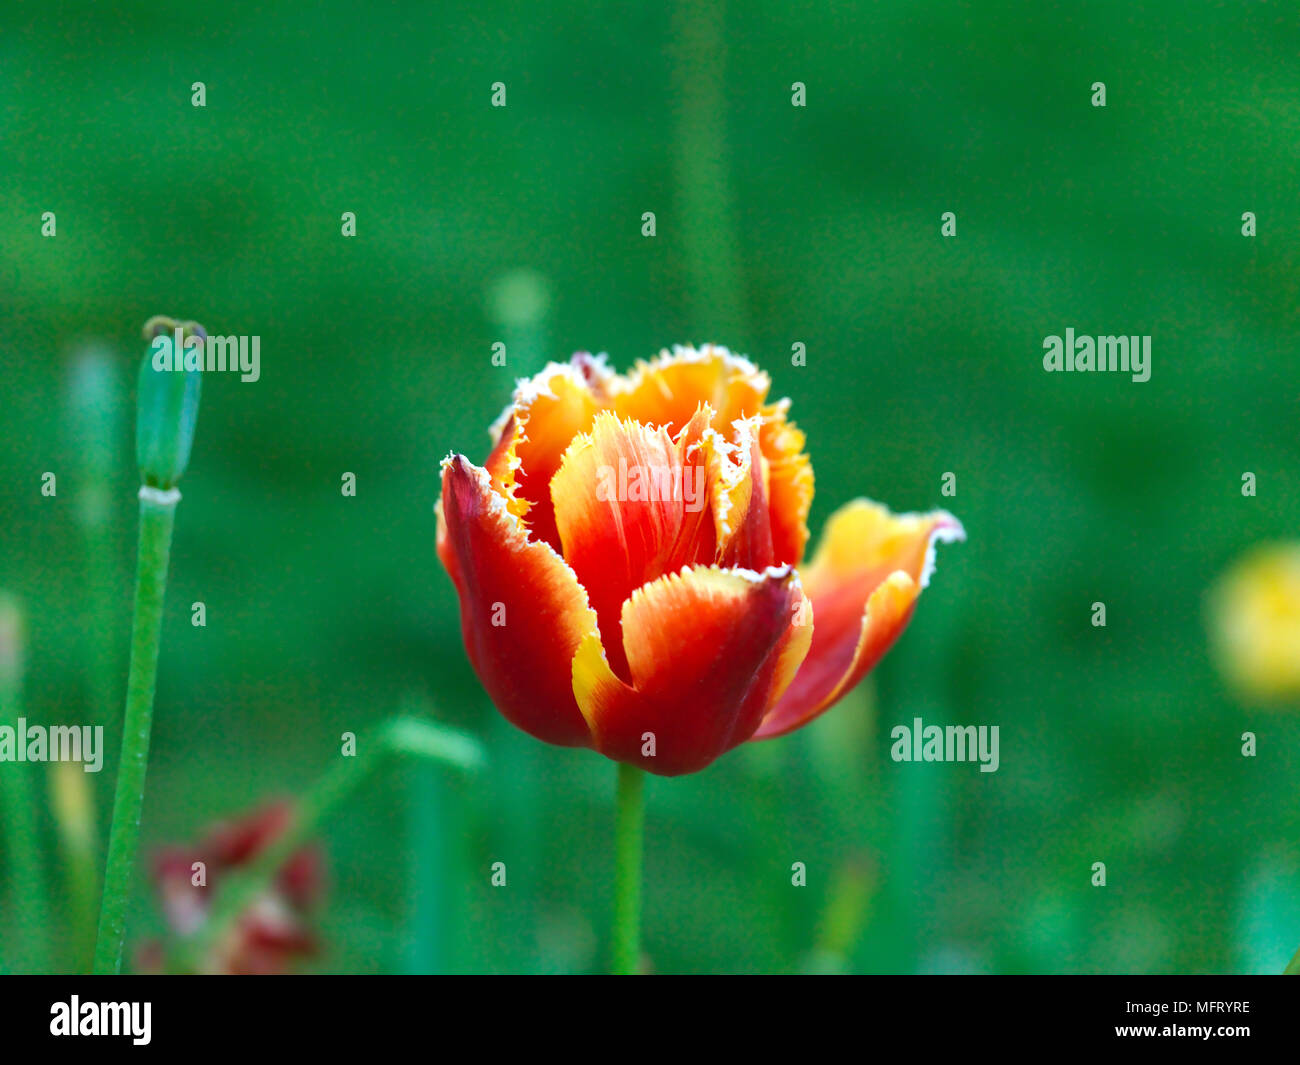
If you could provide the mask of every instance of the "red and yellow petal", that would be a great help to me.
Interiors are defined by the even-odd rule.
[[[702,348],[678,347],[647,362],[642,361],[624,378],[616,379],[611,388],[611,408],[621,417],[676,432],[690,420],[701,404],[707,404],[714,413],[712,425],[729,438],[732,422],[759,413],[770,386],[770,378],[746,359],[713,344]]]
[[[894,515],[884,506],[860,499],[840,509],[829,520],[822,541],[810,564],[801,570],[804,589],[816,617],[810,650],[793,682],[763,721],[754,738],[778,736],[806,724],[841,698],[871,670],[907,626],[920,591],[926,586],[933,564],[934,541],[965,539],[960,523],[943,510],[921,515]]]
[[[797,574],[789,566],[758,573],[699,566],[663,577],[636,591],[623,606],[621,621],[631,683],[624,682],[611,669],[598,635],[586,636],[572,662],[572,689],[598,750],[606,756],[668,776],[697,771],[749,737],[790,682],[807,652],[812,635]]]
[[[763,454],[760,441],[762,416],[756,415],[750,418],[736,421],[733,426],[736,439],[734,446],[715,444],[709,457],[718,472],[714,479],[713,506],[718,546],[718,564],[724,567],[737,567],[761,571],[775,564],[769,496],[768,462]]]
[[[489,473],[460,456],[451,456],[443,463],[442,496],[438,505],[438,553],[458,592],[463,636],[470,661],[493,702],[510,722],[541,740],[563,746],[591,746],[588,726],[575,701],[571,681],[571,663],[582,641],[589,636],[599,639],[596,616],[572,570],[547,542],[528,539],[525,529],[507,507],[506,499],[493,488]]]
[[[513,513],[526,519],[533,538],[559,548],[549,486],[573,437],[590,429],[597,412],[602,409],[604,384],[613,377],[600,361],[580,352],[567,364],[552,363],[534,377],[520,383],[511,406],[503,413],[493,449],[485,465],[495,486],[507,496]]]
[[[673,438],[665,428],[655,429],[602,412],[596,416],[590,434],[580,434],[572,443],[550,485],[556,523],[564,557],[585,589],[595,610],[615,672],[626,679],[628,674],[620,628],[622,606],[636,589],[662,575],[699,562],[712,562],[716,551],[715,532],[709,505],[709,470],[706,452],[699,446],[711,413],[705,406]]]
[[[788,399],[763,409],[764,416],[760,433],[760,445],[768,467],[768,492],[774,564],[801,565],[809,535],[807,521],[814,494],[814,478],[810,457],[804,452],[805,436],[795,425],[787,420]]]

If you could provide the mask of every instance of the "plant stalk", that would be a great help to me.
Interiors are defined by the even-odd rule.
[[[615,841],[615,882],[612,972],[617,975],[633,975],[639,972],[640,956],[641,888],[643,859],[644,771],[635,766],[619,763],[618,776]]]
[[[93,970],[97,974],[117,974],[120,970],[125,930],[125,920],[137,850],[150,741],[164,599],[176,506],[181,494],[175,488],[164,490],[146,487],[141,489],[137,569],[130,660],[120,762],[116,785]]]

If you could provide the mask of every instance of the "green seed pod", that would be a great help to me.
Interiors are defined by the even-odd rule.
[[[151,342],[149,351],[142,360],[139,378],[137,425],[137,459],[143,484],[164,490],[174,487],[184,473],[189,461],[199,405],[204,350],[187,347],[193,337],[206,343],[207,333],[197,322],[180,322],[158,315],[145,325],[145,338]],[[186,354],[197,368],[185,369]]]

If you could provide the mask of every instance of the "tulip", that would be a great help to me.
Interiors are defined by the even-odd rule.
[[[744,741],[779,736],[805,725],[835,704],[873,668],[905,628],[932,570],[935,541],[965,538],[960,522],[944,511],[902,516],[861,498],[833,514],[809,563],[804,562],[814,478],[801,431],[787,418],[789,401],[768,402],[769,378],[745,359],[713,346],[676,349],[619,376],[585,352],[523,381],[493,431],[494,445],[483,468],[454,453],[443,462],[437,549],[459,595],[463,636],[471,663],[496,706],[515,726],[548,743],[592,748],[612,759],[668,776],[698,771]]]
[[[613,971],[640,972],[640,888],[643,847],[643,769],[667,776],[698,771],[744,741],[780,736],[808,723],[835,704],[872,669],[905,628],[933,569],[934,541],[965,538],[960,522],[944,511],[901,516],[862,498],[834,513],[809,564],[803,565],[814,479],[803,433],[787,418],[789,400],[768,403],[768,375],[720,347],[676,348],[622,376],[585,352],[523,381],[492,432],[493,446],[483,468],[454,453],[443,461],[437,551],[457,590],[467,656],[496,706],[514,725],[551,744],[592,748],[619,763],[614,850]]]

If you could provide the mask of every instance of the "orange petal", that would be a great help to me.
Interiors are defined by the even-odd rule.
[[[906,627],[920,592],[927,584],[933,565],[934,542],[965,539],[960,522],[943,510],[921,515],[893,515],[885,506],[857,499],[832,515],[812,563],[800,572],[815,620],[810,651],[793,682],[756,732],[756,739],[780,735],[802,726],[835,703],[871,670]]]
[[[509,498],[512,512],[527,519],[533,539],[542,540],[559,549],[549,485],[572,438],[590,429],[595,414],[601,408],[603,389],[613,376],[600,359],[578,352],[568,364],[551,363],[531,379],[520,381],[512,404],[499,419],[496,443],[485,465],[498,489]]]
[[[763,454],[760,440],[762,417],[756,416],[735,422],[733,428],[737,442],[735,446],[713,445],[710,457],[717,471],[713,489],[713,507],[718,545],[718,565],[761,571],[775,564],[768,493],[768,464]]]
[[[721,347],[707,345],[701,349],[677,347],[670,353],[666,351],[648,362],[640,361],[626,378],[615,381],[612,391],[612,409],[622,417],[675,432],[687,423],[701,404],[707,404],[714,413],[713,426],[729,437],[732,422],[758,413],[770,386],[770,378],[747,360]]]
[[[717,543],[709,503],[708,467],[705,453],[698,445],[712,413],[703,407],[673,439],[665,428],[654,429],[602,412],[596,416],[591,433],[578,436],[572,443],[550,485],[556,522],[564,557],[589,595],[616,671],[621,676],[628,677],[620,630],[622,605],[636,589],[666,573],[697,562],[713,562]]]
[[[795,425],[787,420],[788,399],[765,408],[760,437],[761,448],[768,465],[768,494],[774,564],[788,564],[797,566],[802,562],[809,534],[807,520],[814,494],[814,476],[809,456],[804,452],[805,436]]]
[[[489,474],[461,456],[450,456],[443,464],[442,495],[438,505],[438,555],[452,578],[459,596],[463,636],[470,661],[494,704],[515,725],[543,741],[566,746],[591,746],[588,727],[573,697],[570,664],[582,640],[589,635],[599,640],[596,617],[574,573],[547,542],[529,541],[523,527],[491,484]]]
[[[622,625],[632,684],[625,683],[611,669],[597,634],[585,638],[572,664],[573,691],[599,751],[612,759],[636,764],[660,775],[677,775],[702,769],[723,753],[749,738],[765,713],[790,682],[809,648],[810,626],[796,623],[803,600],[797,574],[788,567],[757,573],[700,566],[662,577],[635,592],[622,608]]]

